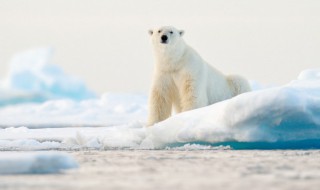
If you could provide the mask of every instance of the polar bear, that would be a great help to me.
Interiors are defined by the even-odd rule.
[[[153,30],[148,30],[151,37],[156,62],[150,94],[149,101],[149,113],[147,127],[170,117],[173,109],[178,113],[206,106],[231,98],[239,94],[250,91],[250,87],[247,80],[237,75],[225,75],[211,66],[200,57],[196,51],[186,44],[182,37],[185,32],[170,26],[166,26]]]

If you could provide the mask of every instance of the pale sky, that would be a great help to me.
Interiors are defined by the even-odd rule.
[[[147,31],[151,28],[164,25],[171,25],[186,31],[184,37],[187,43],[197,50],[204,59],[216,68],[227,74],[238,73],[249,79],[266,84],[274,84],[281,85],[295,79],[301,70],[320,67],[320,0],[270,0],[266,1],[258,0],[180,0],[176,1],[170,0],[153,1],[149,0],[16,0],[0,0],[0,77],[3,78],[8,68],[8,62],[15,53],[32,48],[51,46],[55,49],[54,63],[58,64],[68,73],[84,80],[89,87],[99,93],[106,92],[139,92],[146,93],[150,86],[153,64],[153,59],[149,37]]]

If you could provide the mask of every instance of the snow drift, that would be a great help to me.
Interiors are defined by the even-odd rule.
[[[9,77],[3,81],[2,88],[17,90],[24,95],[13,96],[9,93],[17,91],[6,91],[0,95],[0,101],[7,97],[6,107],[0,108],[0,137],[0,150],[23,149],[66,149],[77,147],[100,149],[119,148],[129,148],[158,149],[181,146],[191,143],[206,146],[212,146],[223,145],[238,149],[245,148],[320,148],[320,69],[312,69],[301,72],[298,79],[286,85],[253,91],[210,106],[176,115],[149,128],[144,128],[147,112],[146,108],[147,97],[143,95],[121,94],[104,94],[100,98],[86,99],[95,97],[81,82],[64,74],[59,68],[48,63],[50,51],[46,50],[37,50],[36,53],[32,51],[21,55],[14,59]],[[15,97],[20,101],[26,99],[26,101],[46,101],[38,104],[28,104],[10,105]],[[107,127],[92,127],[94,126],[109,126]],[[65,127],[55,129],[50,127]],[[256,82],[251,84],[258,86]],[[18,127],[22,125],[26,127]]]
[[[35,174],[54,173],[58,173],[64,171],[62,170],[77,168],[78,166],[77,162],[73,158],[68,155],[64,153],[56,152],[50,152],[22,153],[2,152],[0,155],[0,175],[3,174]]]
[[[163,147],[163,145],[196,142],[214,144],[228,144],[238,148],[245,147],[251,148],[255,147],[258,148],[271,146],[280,148],[285,147],[289,148],[298,147],[320,148],[320,78],[307,76],[307,80],[303,79],[294,81],[285,86],[247,93],[225,101],[203,108],[180,114],[170,118],[163,122],[157,124],[153,127],[149,129],[147,138],[143,141],[150,143],[155,147]],[[300,76],[307,75],[303,71]]]

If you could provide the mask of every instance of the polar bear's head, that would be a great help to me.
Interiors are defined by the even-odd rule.
[[[151,30],[149,30],[149,33],[151,37],[152,41],[153,44],[156,49],[170,49],[174,48],[183,41],[181,37],[183,36],[184,32],[185,31],[179,30],[171,26],[165,26],[157,29]]]

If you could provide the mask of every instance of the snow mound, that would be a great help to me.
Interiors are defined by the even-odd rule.
[[[291,146],[299,147],[298,141],[305,143],[308,139],[307,145],[312,146],[320,147],[320,79],[313,78],[313,80],[297,80],[285,86],[252,92],[243,94],[229,100],[225,101],[203,108],[180,114],[172,117],[150,128],[145,142],[151,144],[155,147],[163,147],[169,144],[174,144],[196,142],[216,144],[229,142],[227,143],[237,146],[236,142],[246,142],[248,147],[256,147],[256,142],[274,143],[293,142]],[[272,144],[276,147],[280,144]]]
[[[37,152],[33,153],[29,152],[30,153],[4,152],[0,152],[0,174],[34,174],[55,173],[59,173],[67,169],[73,169],[78,167],[77,162],[70,156],[64,153],[56,152]]]
[[[52,48],[41,48],[23,52],[14,56],[10,63],[9,73],[1,83],[0,92],[1,92],[0,101],[0,105],[4,105],[28,102],[42,102],[49,99],[59,99],[64,98],[76,100],[80,100],[94,98],[95,94],[89,90],[87,88],[83,82],[72,76],[65,74],[63,70],[56,65],[51,63],[53,52]]]

